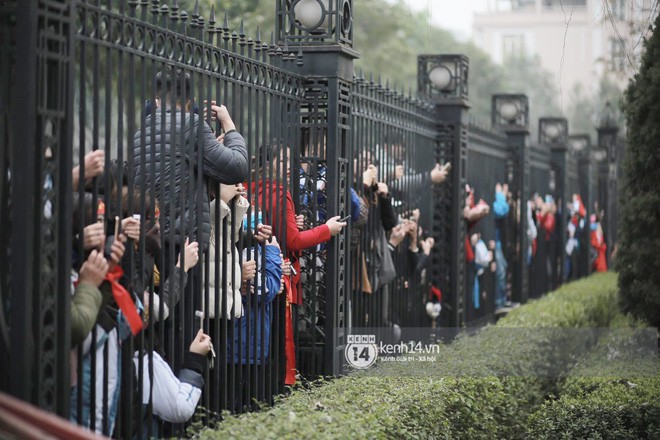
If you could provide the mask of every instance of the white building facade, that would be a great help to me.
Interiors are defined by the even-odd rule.
[[[539,57],[543,68],[553,73],[556,85],[564,97],[579,83],[587,91],[596,92],[600,77],[607,73],[623,88],[638,67],[640,54],[643,48],[641,37],[648,29],[658,12],[658,0],[489,0],[487,12],[474,14],[473,37],[475,44],[488,53],[499,64],[505,63],[508,57],[518,56]]]

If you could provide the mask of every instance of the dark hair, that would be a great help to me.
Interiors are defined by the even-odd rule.
[[[261,168],[271,161],[274,158],[278,157],[281,151],[289,147],[287,144],[281,141],[276,141],[269,144],[263,145],[259,147],[257,155],[257,164],[259,168]]]
[[[73,194],[72,213],[73,235],[80,234],[85,227],[94,223],[97,222],[96,213],[93,209],[93,194],[88,192],[81,193],[75,192]]]
[[[167,66],[166,68],[156,74],[156,95],[165,100],[174,98],[179,103],[183,96],[190,100],[191,80],[190,75],[181,69],[174,69],[170,66]],[[160,96],[163,91],[167,95],[164,97]]]

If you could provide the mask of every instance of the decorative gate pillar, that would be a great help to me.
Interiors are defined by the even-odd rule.
[[[578,238],[580,245],[578,260],[578,272],[581,277],[590,275],[590,262],[589,258],[590,238],[589,215],[593,206],[592,178],[591,155],[591,140],[588,134],[571,135],[569,141],[571,148],[577,156],[578,160],[578,185],[579,191],[586,209],[587,214],[581,234]]]
[[[466,317],[465,291],[466,263],[465,247],[466,223],[462,216],[465,203],[465,187],[467,175],[468,85],[469,59],[463,55],[419,55],[418,60],[418,95],[434,104],[438,123],[439,132],[436,147],[436,160],[442,163],[451,162],[452,166],[448,179],[442,184],[434,188],[433,236],[437,239],[431,255],[432,273],[432,284],[441,288],[443,295],[441,325],[445,327],[461,327],[465,325]]]
[[[11,365],[8,371],[10,393],[49,411],[68,417],[69,408],[70,284],[71,256],[71,218],[72,188],[71,177],[73,120],[67,116],[73,114],[73,48],[74,2],[54,0],[50,2],[19,2],[16,18],[16,56],[10,110],[14,115],[12,142],[6,146],[10,156],[11,220],[11,280],[10,351]]]
[[[521,303],[526,303],[529,292],[529,273],[526,262],[526,254],[528,246],[527,228],[526,203],[530,196],[529,149],[528,145],[529,127],[529,104],[527,96],[523,94],[499,94],[492,97],[492,126],[501,130],[507,135],[513,169],[512,178],[509,183],[517,209],[508,215],[513,216],[517,224],[516,231],[516,237],[508,237],[515,240],[514,244],[515,252],[514,260],[508,262],[512,275],[512,300]]]
[[[551,244],[552,248],[547,250],[548,256],[551,260],[551,272],[547,275],[551,276],[551,285],[554,289],[561,282],[566,262],[565,246],[567,225],[566,209],[568,198],[568,178],[567,174],[568,150],[568,121],[564,118],[539,118],[539,143],[550,148],[552,161],[551,180],[551,191],[552,189],[552,176],[554,170],[554,186],[555,200],[559,214],[556,226],[557,242]]]
[[[316,142],[325,143],[325,156],[318,159],[326,161],[327,218],[337,215],[345,216],[350,214],[350,139],[351,89],[354,71],[353,62],[359,55],[352,47],[352,0],[278,0],[276,31],[278,41],[303,56],[301,72],[306,78],[306,91],[307,101],[300,116],[300,129],[317,133]],[[305,350],[317,359],[322,356],[322,362],[312,362],[311,374],[337,375],[342,372],[344,361],[345,332],[348,321],[347,309],[350,277],[349,242],[348,228],[344,228],[343,232],[335,237],[326,245],[325,292],[319,292],[313,287],[305,292],[311,295],[323,295],[318,304],[324,304],[324,310],[318,310],[324,319],[317,321],[318,334],[324,334],[324,340],[318,340],[315,335],[311,340],[311,345],[305,347],[301,339],[300,349]],[[313,277],[307,284],[315,284]]]
[[[598,137],[598,146],[605,154],[604,160],[599,168],[602,187],[602,205],[598,208],[604,210],[605,214],[602,223],[607,246],[607,254],[608,268],[611,264],[611,253],[616,242],[616,238],[618,223],[618,183],[619,167],[618,163],[622,162],[621,153],[619,149],[618,134],[619,128],[616,120],[615,113],[608,101],[601,114],[599,126],[597,129]]]

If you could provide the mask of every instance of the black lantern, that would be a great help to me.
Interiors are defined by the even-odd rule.
[[[591,148],[591,142],[589,134],[578,134],[569,136],[569,145],[572,152],[576,157],[581,158],[588,158],[590,154]]]
[[[491,114],[493,127],[500,128],[504,131],[509,131],[517,129],[522,129],[527,130],[529,127],[529,104],[527,96],[523,94],[500,94],[492,96],[492,107]]]
[[[352,48],[352,0],[277,0],[277,16],[276,31],[278,39],[282,44],[285,40],[290,43],[310,45],[327,44],[341,44]]]
[[[418,94],[423,97],[437,104],[453,104],[460,103],[467,104],[468,94],[468,79],[469,61],[467,57],[463,55],[420,55],[418,58]]]
[[[564,118],[541,118],[539,121],[539,144],[566,144],[568,135],[568,121]]]

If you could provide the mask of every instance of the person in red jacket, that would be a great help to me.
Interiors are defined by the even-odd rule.
[[[600,222],[598,222],[595,215],[591,215],[591,244],[593,252],[591,253],[596,257],[592,259],[592,270],[598,272],[607,272],[607,265],[606,252],[607,246],[605,242],[602,228]]]
[[[293,304],[302,304],[302,296],[300,286],[300,265],[298,258],[303,250],[329,241],[331,237],[337,235],[347,223],[339,221],[340,216],[335,216],[329,219],[323,224],[307,230],[302,230],[298,227],[294,201],[288,188],[292,187],[290,159],[291,155],[289,147],[270,146],[266,152],[260,152],[260,163],[265,155],[266,167],[262,167],[262,179],[252,185],[253,189],[252,196],[258,198],[259,209],[274,228],[274,234],[279,237],[286,237],[286,255],[291,261],[296,273],[292,280]],[[285,190],[284,182],[276,182],[268,179],[272,176],[285,175],[288,182]],[[279,160],[279,164],[275,163],[270,159],[275,157]],[[253,201],[252,205],[257,206]],[[269,171],[267,167],[272,167]]]
[[[296,305],[302,304],[302,289],[300,283],[301,268],[299,258],[303,250],[329,241],[331,237],[339,234],[347,222],[339,222],[340,216],[335,216],[329,219],[324,223],[308,230],[301,230],[298,223],[293,198],[288,188],[292,188],[291,175],[291,154],[289,146],[271,145],[260,149],[258,161],[260,172],[253,180],[251,187],[252,200],[251,204],[263,213],[264,219],[273,226],[275,236],[286,238],[286,257],[290,260],[293,267],[292,274],[285,288],[287,292],[286,358],[287,362],[285,384],[290,385],[295,384],[295,352],[293,348],[293,329],[290,325],[291,315],[288,310],[289,304]],[[278,181],[273,180],[275,176],[286,176],[282,180]]]

